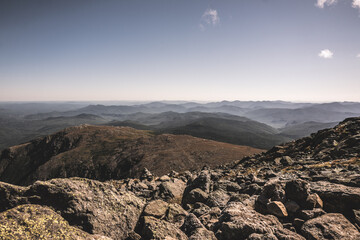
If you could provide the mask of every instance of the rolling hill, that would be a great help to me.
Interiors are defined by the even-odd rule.
[[[167,134],[155,135],[148,131],[136,130],[132,128],[121,127],[81,125],[77,127],[71,127],[56,133],[24,144],[11,147],[2,152],[0,158],[0,181],[24,185],[35,181],[61,177],[83,177],[101,180],[118,179],[130,177],[138,177],[145,167],[158,176],[167,173],[169,169],[176,171],[201,169],[204,165],[214,166],[231,162],[240,159],[245,156],[262,152],[262,150],[244,146],[233,145],[184,135],[173,135]]]

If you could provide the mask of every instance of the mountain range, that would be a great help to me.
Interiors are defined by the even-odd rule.
[[[128,126],[144,130],[151,130],[157,133],[187,134],[193,136],[235,144],[245,145],[257,148],[268,149],[275,145],[302,137],[320,129],[332,127],[345,118],[360,115],[360,103],[353,102],[315,103],[296,103],[280,101],[229,101],[202,103],[189,102],[165,102],[131,103],[120,105],[93,104],[86,102],[50,103],[0,103],[0,150],[13,145],[24,143],[34,138],[48,135],[64,128],[81,124]]]

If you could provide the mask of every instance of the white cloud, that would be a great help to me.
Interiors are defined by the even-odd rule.
[[[360,9],[360,0],[353,0],[352,5],[353,8],[357,8]]]
[[[355,57],[360,58],[360,53]]]
[[[325,5],[330,6],[335,4],[336,2],[337,4],[337,0],[317,0],[316,6],[320,8],[324,8]],[[357,1],[359,0],[355,0],[353,1]]]
[[[328,49],[325,49],[321,51],[318,55],[320,57],[325,59],[329,59],[333,58],[334,53]]]
[[[207,9],[203,14],[201,18],[201,24],[200,22],[199,27],[201,30],[205,30],[205,25],[210,25],[214,26],[218,24],[219,24],[220,20],[217,10],[213,9]]]

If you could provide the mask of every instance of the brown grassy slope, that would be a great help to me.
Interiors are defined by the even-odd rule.
[[[116,127],[83,125],[76,127],[72,127],[48,136],[25,144],[12,147],[3,151],[0,157],[0,180],[11,183],[25,185],[35,181],[59,177],[70,177],[77,176],[101,180],[116,179],[139,176],[144,167],[157,175],[165,174],[172,170],[179,171],[199,169],[205,165],[213,166],[231,162],[253,154],[262,152],[262,150],[249,147],[229,144],[182,135],[172,135],[168,134],[154,135],[150,132],[126,127]]]

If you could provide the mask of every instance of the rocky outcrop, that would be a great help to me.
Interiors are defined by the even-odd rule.
[[[89,240],[110,240],[112,239],[104,236],[90,234],[75,227],[70,226],[69,223],[58,214],[48,207],[36,205],[20,205],[20,206],[10,209],[4,212],[0,213],[0,238],[5,240],[18,239],[31,239],[35,240],[40,239],[50,239],[57,240],[66,239]]]
[[[17,187],[7,184],[0,184],[0,194],[2,201],[2,210],[8,209],[20,204],[27,203],[48,206],[61,213],[62,217],[72,225],[77,227],[89,233],[105,235],[114,239],[125,239],[128,233],[134,230],[145,205],[144,201],[135,196],[133,193],[126,191],[119,191],[112,185],[107,183],[103,183],[93,180],[75,178],[73,179],[55,179],[45,182],[39,181],[28,187]]]

